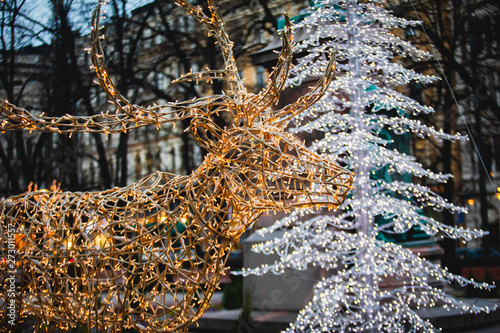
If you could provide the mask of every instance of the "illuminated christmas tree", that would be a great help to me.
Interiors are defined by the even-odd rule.
[[[451,227],[423,214],[424,210],[465,212],[464,208],[447,201],[417,180],[424,178],[435,183],[445,182],[451,176],[427,170],[410,155],[405,143],[411,134],[422,138],[431,137],[435,140],[461,140],[461,135],[450,135],[420,123],[415,116],[435,112],[432,108],[423,105],[395,90],[410,84],[428,84],[438,78],[420,74],[401,66],[401,59],[423,60],[430,55],[392,33],[396,28],[406,29],[418,23],[395,17],[381,6],[383,1],[326,0],[316,1],[303,21],[295,25],[295,32],[300,31],[309,37],[296,45],[296,54],[303,54],[293,71],[287,86],[297,86],[324,71],[332,49],[337,58],[337,75],[324,98],[295,119],[294,132],[323,131],[323,136],[312,144],[312,149],[348,166],[356,175],[352,196],[345,201],[340,214],[317,212],[310,219],[311,210],[298,210],[268,228],[259,230],[263,234],[285,229],[285,235],[254,246],[252,250],[266,254],[279,254],[279,259],[274,264],[246,270],[242,274],[283,274],[286,268],[304,270],[312,266],[320,266],[328,271],[325,278],[316,285],[313,299],[301,312],[288,331],[307,332],[436,332],[431,323],[418,315],[418,309],[437,306],[475,312],[489,310],[460,301],[446,294],[441,287],[446,284],[474,285],[479,288],[489,287],[453,274],[393,241],[409,231],[437,239],[441,237],[467,240],[484,235],[482,231]],[[392,288],[383,288],[388,282]]]

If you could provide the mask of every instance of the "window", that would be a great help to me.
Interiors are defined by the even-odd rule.
[[[136,153],[135,159],[136,169],[136,180],[139,180],[141,178],[142,172],[142,167],[141,158],[139,154],[140,153]]]
[[[260,66],[258,66],[257,69],[257,73],[256,82],[257,80],[256,86],[256,90],[258,91],[265,87],[266,84],[264,74],[265,72],[264,67]]]
[[[493,154],[494,157],[493,162],[493,170],[498,171],[500,171],[500,138],[497,136],[495,136],[491,139],[493,139],[493,145],[494,149]]]
[[[165,74],[160,72],[161,73],[158,73],[156,77],[157,83],[158,88],[163,91],[165,91],[168,89],[169,85],[169,80]]]
[[[163,41],[163,36],[161,34],[157,33],[156,33],[154,37],[154,44],[156,45],[160,45]]]
[[[146,154],[146,159],[148,174],[154,173],[153,172],[153,156],[151,152],[151,151],[148,150]]]
[[[194,23],[194,18],[191,16],[187,16],[186,19],[186,32],[189,33],[194,31],[195,21]]]
[[[150,28],[145,28],[144,31],[143,35],[144,39],[144,44],[143,44],[145,48],[150,48],[151,46],[151,40],[152,32]]]

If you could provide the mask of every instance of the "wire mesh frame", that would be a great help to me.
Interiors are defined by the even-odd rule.
[[[20,129],[62,133],[85,132],[115,133],[147,125],[159,126],[184,118],[191,118],[190,129],[196,142],[209,152],[198,169],[188,176],[179,176],[158,171],[129,186],[98,192],[62,192],[57,187],[45,192],[36,190],[8,198],[0,203],[2,257],[7,258],[9,244],[15,241],[15,269],[5,259],[0,266],[0,276],[4,277],[14,271],[17,279],[15,300],[19,315],[35,315],[45,322],[54,321],[61,327],[78,324],[115,331],[130,327],[143,331],[170,332],[185,330],[202,315],[219,283],[229,252],[242,233],[263,213],[270,210],[284,211],[303,206],[322,206],[334,209],[341,204],[352,184],[352,174],[326,159],[310,152],[298,138],[283,129],[291,118],[319,100],[332,80],[333,59],[316,85],[296,102],[276,112],[272,107],[278,99],[291,65],[291,38],[289,21],[283,35],[283,47],[267,87],[258,94],[247,93],[239,77],[232,52],[232,46],[214,1],[208,1],[210,17],[184,0],[178,0],[179,4],[198,20],[219,42],[226,64],[223,70],[186,74],[176,81],[224,79],[229,87],[228,94],[200,98],[189,101],[145,108],[132,104],[118,92],[106,69],[101,48],[99,30],[100,2],[93,13],[91,56],[100,84],[116,108],[116,112],[84,117],[68,115],[58,118],[35,115],[7,102],[1,102],[1,131]],[[213,113],[229,112],[234,120],[233,127],[221,129],[209,118]],[[5,284],[2,293],[2,313],[6,314],[10,295]]]

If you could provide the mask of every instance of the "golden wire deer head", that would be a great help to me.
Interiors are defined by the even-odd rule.
[[[100,83],[117,111],[86,117],[68,115],[58,118],[32,114],[7,102],[2,102],[0,130],[25,129],[60,133],[89,132],[114,133],[148,125],[158,125],[190,117],[190,129],[195,141],[208,152],[203,162],[191,175],[181,176],[158,171],[129,186],[96,192],[33,191],[6,199],[0,205],[2,241],[6,245],[10,234],[22,240],[16,247],[18,258],[16,270],[21,280],[17,305],[22,314],[33,314],[47,321],[55,320],[62,325],[75,323],[115,330],[130,327],[153,332],[173,332],[185,329],[202,315],[219,283],[229,252],[242,233],[266,211],[286,210],[310,205],[336,208],[343,202],[352,183],[351,173],[328,160],[309,151],[302,141],[284,130],[289,120],[295,115],[305,110],[320,98],[332,79],[333,59],[316,85],[296,102],[280,110],[272,109],[285,85],[291,63],[291,37],[289,23],[283,34],[283,46],[276,66],[270,76],[269,85],[258,94],[248,93],[239,77],[232,52],[232,46],[215,3],[208,0],[210,16],[183,0],[177,0],[179,4],[198,20],[217,40],[222,49],[225,65],[223,70],[211,70],[183,75],[178,81],[222,78],[229,88],[228,93],[146,108],[131,103],[118,92],[106,69],[99,34],[100,3],[93,12],[91,57]],[[228,113],[233,121],[231,126],[220,128],[210,117],[217,113]],[[8,274],[9,268],[5,265],[0,268],[0,275]],[[2,290],[4,312],[6,295]]]

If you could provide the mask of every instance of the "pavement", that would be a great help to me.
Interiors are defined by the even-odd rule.
[[[457,310],[453,309],[448,310],[438,307],[431,309],[424,309],[419,311],[419,315],[430,320],[437,327],[442,328],[442,333],[500,333],[500,300],[473,300],[463,299],[463,301],[469,303],[479,306],[489,306],[492,310],[488,313],[481,312],[477,314],[461,313]],[[208,311],[199,319],[197,324],[190,328],[189,332],[198,333],[221,333],[238,331],[243,332],[248,331],[245,326],[245,322],[238,318],[241,314],[241,309],[236,310],[220,311]],[[288,327],[289,323],[295,320],[297,313],[284,311],[252,311],[251,316],[255,332],[264,333],[277,333]],[[496,305],[496,310],[493,309]]]
[[[495,325],[487,327],[474,329],[465,331],[460,331],[454,330],[454,332],[469,333],[499,333],[500,331],[500,323]]]
[[[496,299],[461,299],[462,302],[467,303],[471,306],[475,306],[483,308],[489,307],[491,311],[487,312],[472,313],[462,312],[457,309],[445,309],[442,307],[426,308],[416,311],[423,318],[428,319],[437,327],[442,328],[443,333],[455,333],[459,332],[468,333],[492,333],[490,332],[500,333],[500,329],[498,325],[500,325],[500,302]]]

